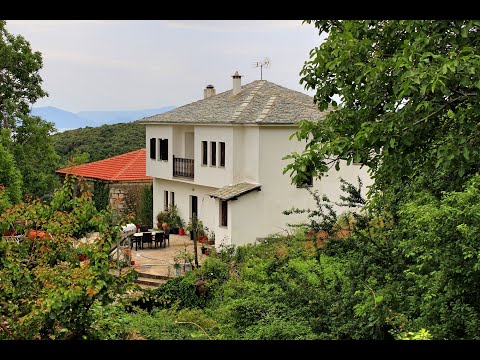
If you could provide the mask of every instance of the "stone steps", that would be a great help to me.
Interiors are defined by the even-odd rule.
[[[140,272],[136,270],[134,270],[138,273],[138,277],[135,282],[135,283],[139,284],[141,288],[149,288],[147,289],[157,288],[168,280],[174,277],[172,277],[161,275],[152,274]],[[111,273],[116,276],[118,276],[118,271],[116,270],[112,270]],[[127,271],[127,268],[122,268],[121,273]]]
[[[139,275],[136,281],[136,283],[142,286],[142,287],[146,287],[153,288],[158,287],[163,284],[169,279],[171,279],[171,277],[160,275],[151,274],[139,272],[137,271]]]

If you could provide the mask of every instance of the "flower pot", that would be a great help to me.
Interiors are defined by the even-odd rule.
[[[209,249],[205,249],[205,252],[204,250],[203,254],[208,255],[209,255],[210,250]]]
[[[181,236],[185,235],[185,233],[184,229],[180,228],[179,230],[179,234],[177,234]]]
[[[177,276],[181,275],[181,267],[175,267],[175,275]]]
[[[135,260],[131,260],[130,264],[133,266],[135,265]]]
[[[184,264],[184,270],[185,272],[193,270],[192,269],[192,265],[190,264]]]
[[[207,249],[205,248],[201,248],[201,252],[202,254],[206,254]]]

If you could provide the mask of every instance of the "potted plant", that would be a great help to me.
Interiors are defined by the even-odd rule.
[[[207,248],[205,244],[203,242],[201,248],[201,253],[204,254],[206,253]]]
[[[202,234],[202,242],[207,243],[209,239],[208,240],[209,229],[206,225],[203,229],[201,236]]]
[[[207,242],[204,240],[205,236],[205,229],[202,221],[200,220],[198,220],[197,223],[197,232],[196,230],[197,236],[197,240],[200,242]]]
[[[178,235],[182,236],[185,235],[185,223],[183,219],[180,219],[180,225]]]
[[[167,209],[162,211],[158,213],[157,218],[157,228],[161,228],[162,223],[164,222],[168,223],[170,230],[170,234],[179,234],[179,229],[183,227],[184,222],[178,212],[178,209],[176,205],[169,205]]]
[[[181,250],[177,251],[174,257],[174,267],[176,271],[177,276],[178,275],[177,270],[177,268],[180,268],[179,273],[180,274],[184,273],[193,269],[194,267],[194,254],[186,250],[186,244],[184,250]]]
[[[176,262],[174,259],[174,263],[173,266],[175,270],[175,276],[179,276],[181,273],[181,266],[180,262]]]
[[[215,243],[215,233],[212,229],[209,233],[208,238],[208,244],[210,245],[214,245]]]

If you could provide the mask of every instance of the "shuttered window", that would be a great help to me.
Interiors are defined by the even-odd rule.
[[[228,205],[227,201],[220,201],[220,225],[226,227],[227,227],[228,221]]]
[[[158,139],[160,140],[159,153],[159,159],[162,160],[168,161],[168,139]]]
[[[156,157],[156,138],[151,138],[150,141],[150,157],[151,159],[155,159]]]
[[[207,155],[208,148],[207,141],[202,141],[202,165],[207,165],[208,163],[208,153]]]
[[[216,166],[216,142],[211,142],[211,164],[212,166]]]
[[[226,166],[225,165],[225,142],[220,142],[220,164],[218,164],[222,167]]]

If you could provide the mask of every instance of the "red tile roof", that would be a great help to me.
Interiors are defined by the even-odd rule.
[[[106,180],[115,181],[127,181],[150,180],[153,178],[146,175],[146,149],[144,148],[138,150],[109,158],[93,162],[56,170],[57,173],[70,174],[82,177]]]

